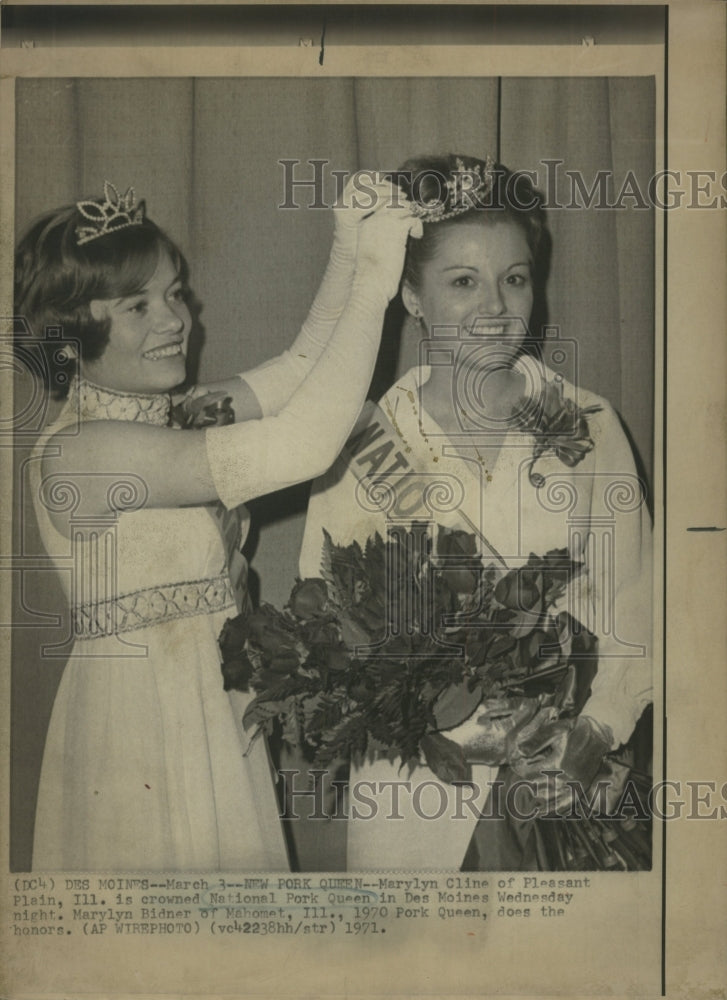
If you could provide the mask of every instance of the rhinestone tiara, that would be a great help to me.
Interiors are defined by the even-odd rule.
[[[79,201],[76,206],[81,215],[88,221],[89,225],[80,225],[76,227],[76,245],[81,245],[110,233],[129,226],[142,224],[144,217],[144,201],[137,205],[134,189],[130,186],[124,195],[120,195],[116,187],[108,181],[104,181],[104,201],[96,200]]]
[[[491,191],[495,179],[494,162],[491,156],[486,156],[484,171],[479,163],[470,168],[466,166],[460,157],[456,158],[456,168],[444,185],[444,190],[440,197],[422,201],[412,201],[410,208],[411,214],[425,222],[430,223],[444,221],[468,211],[473,208],[482,207],[484,199]]]

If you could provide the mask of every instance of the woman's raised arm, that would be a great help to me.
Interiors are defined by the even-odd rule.
[[[84,423],[78,436],[58,438],[50,443],[60,445],[58,458],[53,456],[53,447],[46,448],[43,475],[60,472],[75,484],[82,499],[77,513],[89,515],[109,512],[109,476],[133,475],[144,484],[141,503],[146,506],[165,507],[204,503],[219,497],[228,507],[320,474],[333,462],[355,421],[366,394],[377,353],[385,310],[398,287],[409,232],[420,233],[420,225],[402,205],[380,211],[361,224],[355,271],[348,300],[327,347],[306,378],[276,416],[211,429],[203,433],[187,433],[133,423],[105,421]]]
[[[392,203],[392,185],[387,181],[365,184],[366,177],[371,181],[371,174],[365,171],[352,175],[333,211],[334,232],[332,245],[326,270],[305,322],[291,346],[277,356],[248,371],[227,379],[195,388],[193,395],[211,391],[223,391],[232,398],[232,405],[238,422],[278,414],[312,369],[331,337],[348,299],[355,270],[359,231],[363,221]]]

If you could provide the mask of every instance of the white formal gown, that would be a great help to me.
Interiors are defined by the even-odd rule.
[[[221,532],[212,507],[132,510],[96,526],[70,519],[83,536],[71,540],[55,529],[46,506],[64,502],[60,483],[40,480],[40,455],[62,445],[61,436],[48,443],[49,436],[81,419],[131,420],[165,424],[168,410],[168,398],[123,396],[82,383],[75,385],[62,414],[37,446],[32,475],[34,499],[42,539],[61,575],[70,605],[75,641],[58,689],[45,745],[35,823],[33,866],[35,870],[285,870],[288,866],[266,745],[261,738],[250,748],[239,722],[248,696],[224,693],[217,638],[226,619],[236,613]],[[121,474],[118,479],[130,479],[129,496],[143,485]]]

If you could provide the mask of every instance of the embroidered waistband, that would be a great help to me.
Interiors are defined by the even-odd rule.
[[[136,630],[176,619],[203,614],[225,609],[235,605],[235,599],[228,576],[224,574],[214,578],[165,585],[160,587],[144,589],[103,601],[84,603],[73,607],[74,634],[77,639],[89,639]]]

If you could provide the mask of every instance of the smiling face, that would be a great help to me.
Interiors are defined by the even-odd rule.
[[[185,300],[185,291],[181,277],[168,253],[162,250],[155,272],[138,293],[119,299],[90,301],[92,316],[97,320],[110,319],[111,325],[108,343],[102,355],[84,364],[84,374],[96,384],[122,392],[148,393],[169,391],[184,380],[187,344],[191,326],[191,316]]]
[[[436,327],[449,327],[446,336],[470,342],[479,354],[500,358],[500,364],[516,355],[526,336],[533,303],[532,258],[524,230],[511,220],[452,223],[436,235],[437,241],[434,255],[422,262],[417,288],[405,282],[402,295],[407,311],[422,319],[430,336],[436,336]]]

